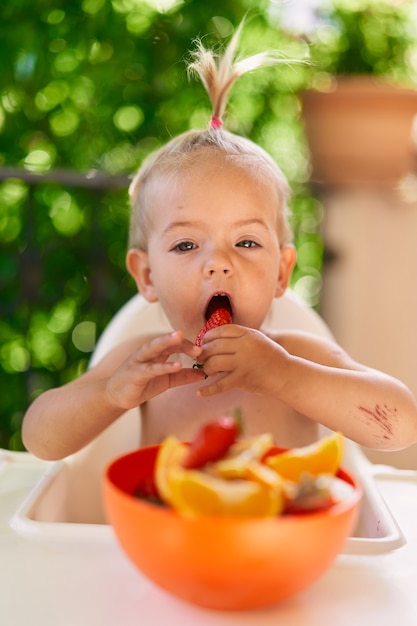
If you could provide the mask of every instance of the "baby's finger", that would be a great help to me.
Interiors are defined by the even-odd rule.
[[[182,343],[176,348],[178,348],[178,352],[180,352],[189,356],[193,358],[197,358],[202,352],[202,348],[193,343],[186,339],[184,339]]]
[[[140,347],[135,354],[134,357],[136,361],[141,363],[150,361],[164,357],[166,358],[172,354],[179,351],[179,346],[183,341],[183,336],[181,331],[174,331],[172,333],[154,338],[149,342]]]
[[[231,380],[229,374],[225,374],[225,375],[208,384],[203,386],[198,389],[196,393],[198,397],[206,398],[222,393],[229,390],[229,389],[233,388],[233,384]]]
[[[201,361],[201,363],[205,372],[208,376],[213,376],[219,373],[228,372],[233,372],[236,368],[236,358],[234,354],[218,354],[205,358],[199,357],[198,361]]]

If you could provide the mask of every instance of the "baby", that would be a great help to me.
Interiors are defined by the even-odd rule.
[[[286,290],[296,258],[288,221],[289,184],[273,160],[255,143],[224,130],[222,120],[229,90],[240,74],[272,60],[266,53],[234,63],[239,28],[221,59],[199,44],[191,68],[199,74],[212,102],[213,112],[209,130],[192,130],[173,139],[146,160],[133,181],[130,190],[132,213],[127,267],[142,295],[150,302],[159,301],[174,331],[162,336],[150,336],[142,332],[109,352],[100,362],[77,379],[60,388],[48,390],[33,402],[25,416],[21,435],[27,448],[40,458],[57,459],[79,450],[130,408],[141,406],[143,444],[157,443],[170,433],[184,440],[191,439],[202,423],[240,407],[247,436],[271,431],[277,444],[284,447],[302,446],[316,440],[320,423],[368,447],[387,450],[400,449],[417,441],[417,402],[406,386],[394,378],[353,361],[337,343],[310,334],[292,331],[277,332],[267,328],[266,322],[273,299],[281,297]],[[231,315],[232,322],[206,332],[200,347],[194,341],[212,311],[224,307]]]

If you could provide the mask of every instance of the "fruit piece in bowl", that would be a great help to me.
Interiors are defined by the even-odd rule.
[[[164,590],[186,601],[209,608],[224,610],[243,610],[274,604],[298,593],[316,581],[330,566],[342,548],[356,522],[362,490],[356,479],[334,463],[328,447],[340,454],[339,447],[332,440],[341,441],[341,436],[335,433],[328,442],[318,441],[305,458],[307,464],[317,448],[327,451],[322,455],[323,467],[332,466],[332,471],[318,471],[318,464],[314,464],[316,474],[305,471],[296,481],[281,477],[271,465],[271,459],[288,452],[274,446],[268,433],[248,440],[234,441],[222,459],[207,463],[200,469],[187,469],[183,464],[190,447],[172,436],[161,445],[143,448],[122,456],[110,463],[104,475],[104,498],[108,518],[124,551],[142,573]],[[158,495],[167,505],[162,507],[143,497],[137,497],[138,487],[141,494]],[[302,449],[297,449],[294,454],[299,456]],[[339,482],[343,489],[333,488]],[[327,476],[325,485],[319,483]]]

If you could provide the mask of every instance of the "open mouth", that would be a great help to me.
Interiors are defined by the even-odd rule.
[[[228,296],[224,294],[218,294],[213,296],[210,301],[207,307],[205,315],[206,321],[211,317],[213,313],[219,309],[226,309],[230,314],[233,318],[231,304]]]

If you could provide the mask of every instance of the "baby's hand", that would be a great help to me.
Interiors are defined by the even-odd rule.
[[[180,330],[175,332],[155,338],[143,345],[131,354],[128,359],[121,364],[108,379],[106,385],[106,392],[110,403],[118,409],[129,409],[137,406],[172,387],[197,382],[204,378],[204,372],[191,368],[183,368],[181,361],[167,361],[171,355],[181,353],[189,356],[193,359],[198,358],[202,349],[184,338]]]
[[[202,352],[197,361],[202,364],[203,370],[208,377],[219,375],[216,380],[200,388],[197,393],[202,397],[207,397],[233,389],[239,388],[254,393],[269,394],[272,389],[276,393],[278,387],[285,379],[285,369],[290,355],[279,345],[259,331],[233,324],[222,326],[208,332],[202,345]]]

